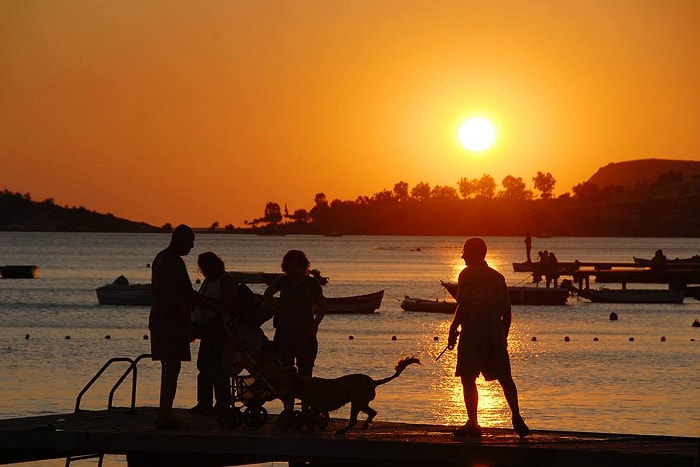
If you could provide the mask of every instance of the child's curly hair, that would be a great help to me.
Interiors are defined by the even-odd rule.
[[[288,273],[290,269],[291,263],[298,263],[304,266],[306,272],[308,275],[310,268],[310,262],[308,258],[304,252],[300,250],[289,250],[284,256],[281,265],[281,269],[286,273]]]

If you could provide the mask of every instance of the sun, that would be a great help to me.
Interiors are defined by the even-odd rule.
[[[494,126],[488,119],[481,117],[471,117],[465,121],[460,127],[458,133],[458,138],[462,146],[469,151],[478,152],[483,151],[491,147],[495,141],[496,137],[496,131]]]

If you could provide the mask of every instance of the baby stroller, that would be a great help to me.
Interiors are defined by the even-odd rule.
[[[260,326],[272,317],[272,312],[262,302],[262,297],[253,293],[245,284],[239,284],[238,289],[239,306],[237,315],[225,318],[225,328],[227,332],[223,365],[231,373],[232,405],[219,414],[219,424],[225,428],[234,428],[243,423],[252,427],[262,426],[268,420],[268,412],[263,404],[277,398],[290,398],[295,371],[294,367],[283,367],[279,361],[273,344],[266,336]]]

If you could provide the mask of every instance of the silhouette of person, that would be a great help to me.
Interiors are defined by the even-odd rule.
[[[233,314],[236,306],[236,297],[237,285],[232,277],[226,273],[224,261],[213,252],[207,251],[198,256],[198,266],[205,278],[200,287],[199,294],[207,298],[213,305],[210,310],[199,308],[192,315],[199,332],[200,342],[197,360],[197,404],[187,412],[193,414],[216,415],[231,405],[232,399],[229,374],[223,366],[224,348],[227,334],[224,325],[224,314]],[[214,396],[217,404],[213,404]]]
[[[558,280],[559,276],[558,271],[558,260],[553,252],[549,252],[546,264],[546,273],[545,277],[546,281],[546,287],[549,288],[552,282],[554,287],[558,287]]]
[[[512,413],[512,425],[520,437],[526,437],[530,432],[520,413],[519,408],[517,389],[512,377],[509,355],[507,349],[507,340],[512,317],[510,301],[504,276],[489,266],[485,260],[487,246],[481,238],[470,238],[465,241],[462,256],[466,266],[459,275],[457,295],[458,304],[450,327],[448,339],[448,348],[454,348],[459,337],[457,361],[455,375],[461,378],[464,398],[468,419],[465,425],[454,430],[453,434],[457,437],[481,437],[481,428],[478,423],[478,392],[475,380],[481,372],[487,381],[497,379],[503,389],[504,395]]]
[[[264,299],[274,309],[273,324],[276,329],[274,339],[283,365],[296,366],[300,375],[311,376],[318,350],[317,334],[319,325],[324,317],[326,307],[322,289],[318,280],[310,274],[310,263],[305,253],[300,250],[290,250],[284,255],[281,265],[283,274],[277,277],[265,290]],[[279,292],[279,301],[274,301],[273,296]]]
[[[530,232],[528,231],[526,236],[524,240],[526,250],[527,262],[527,263],[531,263],[531,256],[532,242],[532,238]]]
[[[657,249],[654,256],[651,260],[651,268],[654,270],[665,270],[667,266],[667,259],[664,254],[662,249]]]
[[[191,321],[191,313],[194,305],[206,305],[193,288],[182,256],[188,255],[194,245],[195,234],[189,226],[181,224],[174,229],[168,247],[158,253],[152,262],[152,304],[149,317],[149,327],[152,359],[161,362],[160,396],[158,415],[156,423],[159,428],[184,428],[188,425],[172,415],[172,408],[182,361],[190,361]]]

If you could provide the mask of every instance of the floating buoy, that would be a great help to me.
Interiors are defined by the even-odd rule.
[[[692,327],[700,327],[700,320],[696,319],[695,319],[692,324]]]
[[[149,264],[151,263],[147,263],[146,266],[148,268],[150,268],[151,265]]]
[[[392,341],[396,341],[397,339],[397,335],[396,337],[395,335],[391,337]]]
[[[695,342],[695,339],[693,338],[690,339],[691,342]]]
[[[434,341],[438,341],[439,339],[439,337],[438,336],[434,336]]]
[[[666,341],[666,337],[664,336],[662,336],[660,340],[662,341],[660,342],[664,342]]]
[[[534,336],[530,339],[534,342],[537,341],[537,337],[535,336]]]
[[[598,337],[594,337],[593,340],[594,341],[596,342],[600,340],[599,339]]]
[[[350,340],[354,340],[354,336],[352,335],[351,335],[347,338]]]
[[[28,340],[30,337],[30,335],[28,334],[25,335],[25,340]]]
[[[634,337],[629,337],[629,342],[634,342],[635,338],[634,340]]]
[[[570,341],[570,337],[569,336],[565,336],[564,339],[565,342],[569,342]]]
[[[615,312],[611,312],[609,318],[611,321],[615,321],[618,320],[618,316]]]
[[[106,335],[105,338],[106,339],[111,339],[111,336],[110,335]]]
[[[149,336],[147,335],[143,335],[143,340],[148,340],[149,338]]]
[[[64,339],[70,339],[72,338],[68,335],[64,337],[66,338]]]

